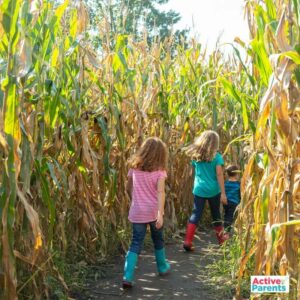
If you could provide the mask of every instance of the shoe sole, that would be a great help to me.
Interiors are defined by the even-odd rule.
[[[171,270],[171,266],[167,271],[163,272],[159,272],[159,274],[158,272],[159,276],[164,276],[169,275],[169,274]]]
[[[194,251],[194,247],[193,246],[183,245],[183,247],[186,252],[190,252]]]
[[[132,287],[132,283],[131,282],[123,281],[122,284],[122,288],[125,290],[133,288]]]

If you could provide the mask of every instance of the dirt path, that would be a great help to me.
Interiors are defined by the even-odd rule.
[[[169,275],[162,277],[157,275],[154,255],[151,249],[144,250],[139,257],[138,266],[135,275],[135,284],[132,290],[128,291],[122,291],[121,286],[124,258],[116,258],[115,262],[108,267],[105,277],[94,282],[90,282],[83,291],[73,297],[77,300],[96,299],[136,299],[140,300],[147,299],[163,299],[167,300],[176,299],[194,299],[213,300],[220,299],[225,300],[224,297],[220,298],[215,290],[206,286],[203,279],[209,276],[208,271],[205,267],[211,262],[211,255],[212,251],[216,252],[218,248],[216,240],[212,231],[205,231],[195,237],[195,241],[196,251],[192,253],[187,253],[182,250],[182,239],[177,239],[170,244],[166,244],[166,249],[167,257],[171,264],[172,271]]]

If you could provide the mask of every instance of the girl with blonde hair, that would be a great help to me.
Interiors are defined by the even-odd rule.
[[[195,141],[192,145],[187,148],[186,155],[191,156],[194,176],[194,184],[193,188],[194,200],[194,206],[191,217],[190,217],[187,225],[186,234],[183,247],[187,251],[193,251],[194,249],[193,244],[192,244],[197,225],[201,218],[206,201],[208,201],[213,221],[215,231],[219,244],[223,244],[226,239],[228,239],[228,235],[224,233],[224,229],[222,225],[220,211],[220,199],[223,204],[227,204],[227,200],[224,187],[224,182],[223,169],[224,161],[222,155],[218,152],[219,146],[219,136],[215,131],[209,130],[203,132]]]
[[[165,180],[167,176],[166,169],[168,153],[166,146],[158,137],[150,137],[144,142],[139,150],[130,160],[130,168],[128,174],[127,191],[131,199],[131,203],[128,220],[132,223],[132,239],[130,247],[127,253],[124,269],[123,284],[123,289],[131,288],[134,276],[134,272],[137,261],[142,248],[147,228],[149,225],[153,243],[158,273],[161,275],[167,274],[170,269],[170,266],[166,259],[163,234],[163,222],[165,198]]]

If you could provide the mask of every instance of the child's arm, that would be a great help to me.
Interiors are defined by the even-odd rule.
[[[221,165],[217,165],[216,168],[217,178],[219,185],[221,189],[221,200],[222,204],[228,204],[227,202],[227,198],[225,193],[224,180],[223,169]]]
[[[164,207],[165,203],[165,178],[162,178],[158,179],[157,189],[158,205],[158,212],[156,224],[156,228],[159,229],[163,226]]]
[[[189,174],[194,180],[195,174],[195,169],[196,165],[194,161],[192,161],[191,165],[190,174]]]
[[[195,176],[195,168],[193,165],[190,170],[190,174],[189,174],[193,179]]]
[[[128,179],[126,186],[126,190],[131,200],[132,198],[132,193],[133,181],[132,176],[129,176]]]

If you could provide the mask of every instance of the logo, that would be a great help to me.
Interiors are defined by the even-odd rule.
[[[263,293],[289,293],[289,276],[251,276],[251,293],[258,293],[262,294]]]

